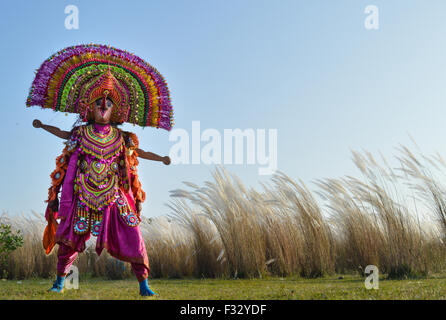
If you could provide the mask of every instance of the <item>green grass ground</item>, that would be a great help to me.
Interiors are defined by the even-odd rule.
[[[104,300],[115,299],[133,300],[138,299],[230,299],[260,299],[265,300],[292,299],[446,299],[446,275],[432,276],[428,278],[405,280],[389,280],[379,279],[379,289],[366,290],[363,277],[350,275],[340,279],[336,276],[327,277],[316,279],[288,278],[248,279],[227,280],[215,279],[192,279],[188,280],[170,279],[154,279],[149,281],[151,288],[161,296],[144,298],[138,296],[138,285],[136,280],[106,280],[94,278],[79,280],[79,289],[66,290],[61,294],[45,292],[53,282],[48,279],[38,279],[18,281],[14,280],[0,281],[0,300],[13,299],[96,299]]]

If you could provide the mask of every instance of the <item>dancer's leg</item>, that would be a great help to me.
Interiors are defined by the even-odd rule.
[[[58,255],[57,272],[57,278],[52,287],[49,291],[58,292],[62,292],[64,286],[64,282],[67,274],[72,264],[76,258],[78,254],[78,252],[74,250],[70,247],[64,244],[60,244],[58,250],[57,257]]]
[[[139,263],[131,263],[132,269],[134,273],[138,280],[140,288],[140,294],[143,296],[148,296],[159,295],[150,289],[150,288],[147,281],[148,273],[147,266],[143,264]]]
[[[64,244],[60,244],[58,250],[58,252],[57,275],[62,276],[66,276],[69,271],[70,268],[76,258],[78,254],[79,253],[70,247]]]
[[[147,280],[150,270],[146,247],[139,226],[132,226],[128,225],[125,219],[121,216],[117,205],[113,205],[103,211],[102,228],[98,237],[96,245],[96,251],[99,256],[105,247],[109,254],[117,259],[131,263],[133,271],[137,278],[140,285],[140,293],[143,295],[151,295],[156,294],[147,286]]]
[[[138,280],[138,282],[144,281],[148,277],[148,273],[149,273],[146,266],[144,265],[145,264],[132,262],[131,264],[132,270]]]

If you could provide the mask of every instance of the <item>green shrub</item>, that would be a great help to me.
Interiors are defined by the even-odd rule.
[[[12,252],[23,245],[23,237],[18,229],[15,235],[11,230],[11,226],[6,224],[0,224],[0,273],[1,277],[6,277],[6,263],[7,259],[11,252]]]

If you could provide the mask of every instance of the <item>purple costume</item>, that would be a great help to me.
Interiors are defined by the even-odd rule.
[[[135,206],[145,201],[145,194],[138,179],[136,168],[138,164],[138,141],[134,134],[122,131],[110,125],[89,124],[76,127],[62,153],[56,160],[56,168],[51,175],[52,184],[49,189],[45,216],[48,223],[43,234],[43,244],[46,254],[50,254],[55,244],[59,243],[58,260],[58,277],[51,291],[61,292],[63,286],[64,276],[79,252],[84,251],[86,241],[92,236],[97,236],[96,251],[100,255],[104,247],[113,257],[130,262],[139,281],[141,295],[154,295],[147,283],[149,266],[146,249],[139,228],[140,218]],[[57,52],[44,61],[36,73],[26,104],[62,112],[78,114],[83,122],[93,122],[130,123],[144,127],[162,128],[169,131],[173,125],[173,111],[167,84],[161,74],[150,64],[132,53],[106,45],[92,44],[82,44],[67,47]],[[93,112],[101,104],[100,112],[103,116],[109,104],[112,110],[108,120],[99,120]],[[62,191],[60,204],[57,197],[62,186]]]
[[[59,275],[65,275],[79,252],[85,251],[85,243],[92,235],[97,237],[96,246],[96,251],[99,256],[103,249],[107,249],[108,253],[119,260],[130,262],[134,273],[140,282],[147,278],[150,270],[146,249],[139,227],[140,217],[136,212],[134,196],[129,185],[132,181],[132,177],[128,169],[127,155],[129,150],[128,145],[132,145],[131,139],[122,131],[109,125],[103,125],[94,124],[75,128],[72,136],[67,144],[72,151],[63,183],[58,216],[61,220],[56,230],[56,241],[59,245],[57,271]]]

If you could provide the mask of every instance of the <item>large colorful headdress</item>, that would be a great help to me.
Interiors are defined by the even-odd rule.
[[[37,71],[26,103],[27,107],[35,105],[63,112],[85,114],[86,110],[96,99],[106,96],[112,100],[116,106],[119,120],[139,125],[143,127],[150,126],[170,130],[173,125],[173,114],[168,87],[164,79],[156,69],[140,58],[128,52],[108,46],[93,44],[68,47],[58,52],[46,60]]]

